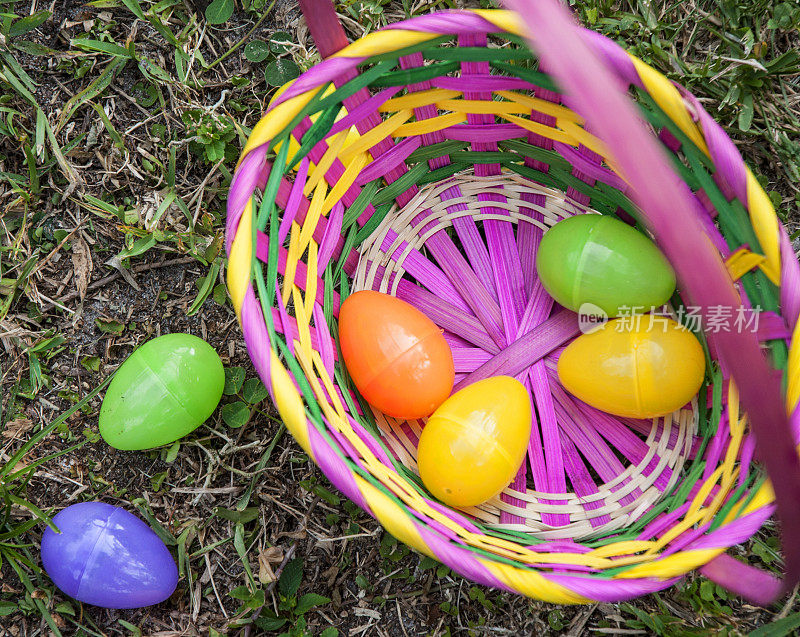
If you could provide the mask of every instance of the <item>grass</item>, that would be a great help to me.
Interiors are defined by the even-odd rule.
[[[769,610],[751,607],[702,578],[690,577],[669,591],[625,604],[570,608],[547,605],[479,588],[395,541],[351,503],[342,499],[284,431],[250,365],[225,291],[223,237],[225,195],[237,154],[276,86],[319,60],[291,1],[92,0],[86,4],[0,1],[0,209],[0,346],[3,350],[0,456],[0,634],[133,634],[194,630],[209,635],[284,631],[291,635],[555,634],[744,635],[778,618],[770,635],[790,634],[799,624],[796,596]],[[767,0],[572,1],[583,22],[615,39],[692,90],[729,133],[763,181],[794,237],[800,226],[800,6]],[[38,541],[50,515],[68,503],[97,498],[126,507],[150,521],[178,558],[182,579],[174,599],[150,610],[117,612],[85,607],[59,593],[38,566]],[[135,454],[114,453],[98,439],[96,418],[103,382],[138,342],[169,331],[190,331],[208,339],[224,357],[227,378],[224,403],[203,429],[168,448]],[[442,0],[426,3],[346,0],[337,4],[351,39],[394,20],[462,3]],[[774,526],[770,525],[738,552],[739,558],[777,572],[781,563]]]

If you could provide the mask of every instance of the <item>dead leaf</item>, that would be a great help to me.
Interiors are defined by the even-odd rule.
[[[115,268],[126,282],[137,291],[142,290],[131,274],[123,265],[117,255],[112,258],[105,262],[105,264]]]
[[[72,262],[74,271],[76,286],[81,303],[84,299],[93,269],[93,264],[89,247],[82,236],[78,235],[72,246]]]
[[[21,418],[17,418],[7,423],[2,432],[2,436],[6,438],[21,440],[23,434],[30,430],[33,426],[32,420],[23,417]]]
[[[275,581],[277,578],[271,566],[274,563],[282,563],[284,556],[284,552],[282,547],[278,546],[272,546],[260,551],[258,557],[259,567],[258,578],[262,584],[268,584]]]
[[[265,585],[271,583],[277,579],[269,561],[263,552],[260,552],[258,558],[259,566],[258,577],[260,582]]]

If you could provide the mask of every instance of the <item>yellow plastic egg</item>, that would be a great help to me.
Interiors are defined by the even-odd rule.
[[[508,376],[498,376],[479,381],[450,396],[429,418],[420,437],[418,448],[418,467],[423,483],[434,496],[450,506],[465,507],[481,504],[501,492],[515,477],[524,459],[531,432],[531,404],[528,392],[520,382]]]
[[[300,149],[300,144],[293,135],[289,135],[289,148],[287,157],[290,162]],[[344,143],[342,149],[346,148],[359,138],[359,133],[354,126],[349,129]],[[293,84],[295,80],[291,80],[277,89],[269,103],[270,107],[279,96],[283,93]],[[347,115],[347,111],[343,106],[334,121],[338,121]],[[331,84],[324,92],[323,97],[326,97],[335,91],[335,87]],[[274,150],[275,154],[278,154],[284,142],[280,141],[275,145]],[[310,116],[311,121],[315,123],[321,113],[317,112]],[[316,165],[309,161],[309,167],[312,172]],[[298,164],[293,167],[293,171],[297,169]],[[351,162],[347,161],[345,167]]]
[[[696,395],[703,382],[705,370],[704,352],[699,342],[691,332],[671,319],[656,317],[642,316],[636,322],[629,318],[612,320],[595,331],[579,336],[562,353],[558,362],[558,375],[563,386],[578,398],[600,410],[619,416],[638,418],[650,418],[666,415],[684,406]]]

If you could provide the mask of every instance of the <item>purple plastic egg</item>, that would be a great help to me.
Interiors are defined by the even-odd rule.
[[[41,555],[44,568],[58,588],[70,596],[82,602],[112,609],[140,608],[161,602],[171,596],[177,586],[178,572],[174,559],[161,539],[139,518],[120,508],[100,502],[86,502],[72,505],[58,513],[52,520],[62,533],[58,534],[48,527],[44,533],[41,545]]]

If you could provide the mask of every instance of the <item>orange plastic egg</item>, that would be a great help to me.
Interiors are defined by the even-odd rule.
[[[516,379],[506,376],[498,376],[479,381],[459,391],[446,400],[427,421],[420,438],[418,448],[418,468],[423,482],[433,495],[450,506],[465,507],[478,505],[500,493],[515,477],[524,459],[530,436],[532,417],[530,397],[524,386]]]
[[[454,367],[452,353],[439,328],[426,316],[410,305],[394,297],[369,290],[355,292],[342,303],[339,316],[339,333],[341,350],[346,367],[362,396],[379,411],[396,418],[413,419],[429,416],[449,395],[454,383]]]

